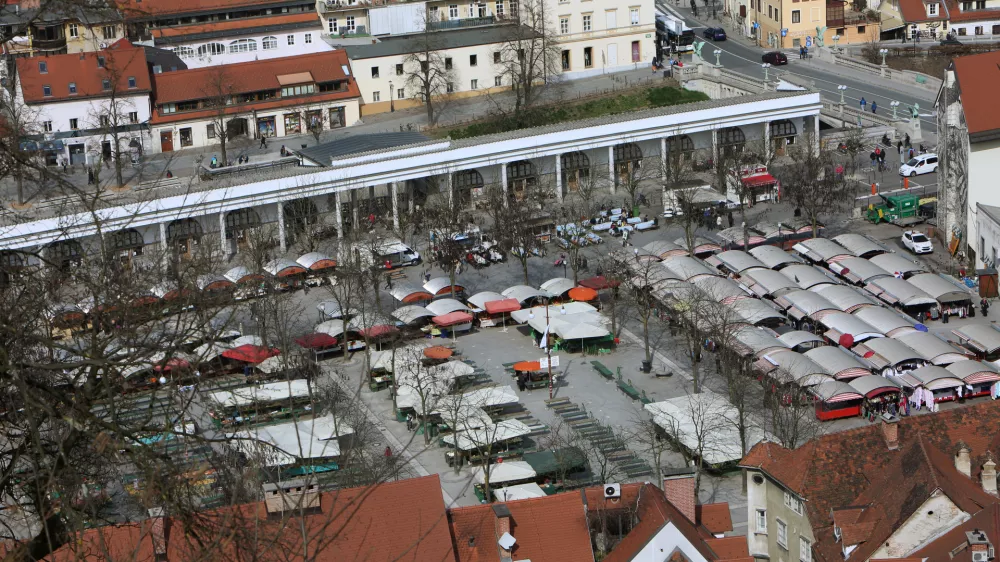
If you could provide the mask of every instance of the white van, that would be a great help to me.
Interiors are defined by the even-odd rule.
[[[910,177],[935,172],[938,166],[938,158],[937,154],[927,153],[912,158],[908,161],[900,166],[899,175]]]
[[[400,240],[385,240],[380,246],[376,255],[372,256],[377,266],[385,269],[387,262],[392,268],[418,265],[422,262],[422,258],[419,253],[414,250]]]

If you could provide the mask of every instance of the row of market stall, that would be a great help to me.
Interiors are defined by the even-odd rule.
[[[899,409],[991,393],[1000,377],[992,362],[1000,355],[1000,332],[991,325],[970,326],[954,330],[954,342],[930,333],[925,325],[889,306],[889,301],[841,278],[848,272],[824,269],[812,264],[803,252],[831,248],[837,263],[846,259],[875,260],[898,266],[913,278],[922,274],[920,267],[895,254],[886,254],[884,247],[866,238],[847,234],[844,246],[831,247],[824,239],[809,239],[794,254],[773,246],[759,246],[748,251],[730,250],[708,255],[704,260],[692,257],[679,245],[662,241],[650,243],[629,260],[635,286],[647,285],[652,294],[667,306],[694,302],[695,291],[701,306],[715,305],[715,311],[704,311],[695,321],[723,323],[728,327],[727,341],[720,342],[750,360],[758,374],[771,380],[777,389],[786,384],[803,388],[816,397],[816,416],[823,420],[872,412],[898,413]],[[971,298],[971,293],[938,277],[954,295],[947,295],[942,286],[935,296]],[[888,279],[907,282],[890,274]]]

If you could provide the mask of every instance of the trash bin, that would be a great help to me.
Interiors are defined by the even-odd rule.
[[[651,361],[643,360],[642,363],[641,370],[643,373],[647,373],[651,372],[652,368],[652,364]]]

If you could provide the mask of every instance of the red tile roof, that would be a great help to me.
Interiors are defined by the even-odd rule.
[[[946,0],[951,23],[956,23],[980,21],[990,21],[1000,19],[1000,9],[994,8],[964,11],[961,10],[957,0]]]
[[[305,13],[298,13],[230,20],[215,22],[152,28],[151,33],[155,38],[165,38],[180,37],[204,33],[223,31],[236,31],[271,26],[294,24],[314,23],[320,27],[322,23],[315,12],[307,12]]]
[[[719,560],[734,560],[748,557],[749,555],[747,540],[745,536],[733,536],[735,537],[715,538],[706,540],[707,544],[718,557]]]
[[[228,105],[226,112],[232,114],[317,103],[345,99],[361,98],[356,81],[349,74],[345,74],[344,67],[350,71],[349,62],[343,50],[315,54],[247,62],[221,66],[182,70],[154,75],[155,108],[150,122],[156,124],[208,118],[215,114],[215,110],[210,109],[164,114],[160,114],[158,105],[199,99],[217,96],[219,91],[218,85],[213,86],[213,80],[220,80],[220,69],[228,86],[227,91],[236,94],[280,89],[279,76],[308,73],[316,83],[346,80],[347,90],[317,93],[289,98],[275,98],[267,101]]]
[[[279,3],[274,0],[175,0],[168,2],[152,0],[117,0],[116,3],[121,11],[130,19],[148,19],[170,14],[195,13],[235,10]]]
[[[512,519],[510,534],[517,540],[512,552],[514,560],[535,560],[549,562],[585,562],[594,558],[585,510],[580,492],[567,492],[544,497],[505,502]],[[499,561],[495,522],[496,516],[490,504],[450,509],[448,515],[457,562],[476,562]]]
[[[697,523],[704,526],[707,530],[713,534],[722,534],[733,530],[731,514],[728,503],[715,503],[713,504],[696,505],[696,513]]]
[[[935,16],[928,16],[927,13],[924,0],[899,0],[899,7],[902,18],[906,23],[910,23],[940,21],[947,21],[949,16],[948,7],[943,0],[938,2],[938,14]]]
[[[773,443],[762,443],[755,446],[741,462],[741,466],[758,468],[807,499],[805,503],[816,540],[814,547],[817,560],[828,562],[843,560],[841,549],[832,536],[832,519],[857,517],[850,530],[851,538],[861,537],[867,540],[852,553],[850,560],[865,560],[886,537],[933,491],[939,489],[961,507],[973,513],[997,500],[983,492],[977,482],[988,450],[1000,451],[1000,429],[994,424],[983,424],[982,419],[995,419],[1000,412],[1000,403],[990,401],[931,415],[904,418],[897,425],[900,446],[897,450],[888,450],[880,426],[872,425],[821,437],[791,452]],[[956,472],[952,457],[960,442],[967,444],[972,452],[972,480]],[[837,508],[862,508],[862,513],[842,512]]]
[[[1000,111],[997,111],[995,98],[996,92],[1000,90],[1000,50],[985,53],[954,58],[952,63],[961,93],[961,101],[970,135],[992,131],[1000,129]]]
[[[301,517],[268,518],[263,503],[249,504],[195,514],[187,521],[168,517],[164,523],[167,546],[165,559],[169,562],[189,562],[193,560],[259,559],[263,553],[288,561],[334,562],[365,561],[450,562],[454,560],[444,503],[438,475],[323,493],[320,510]],[[49,558],[58,561],[83,559],[152,561],[154,557],[150,521],[139,524],[96,529],[85,532],[81,541],[72,541]],[[100,556],[109,545],[119,556]],[[308,538],[304,549],[303,534]]]
[[[151,86],[144,49],[135,47],[125,41],[116,43],[107,50],[80,54],[68,54],[16,59],[20,85],[26,102],[30,104],[93,97],[105,97],[109,93],[103,89],[102,80],[109,79],[117,83],[112,88],[118,95],[150,92]],[[75,83],[77,94],[69,95],[69,83]],[[43,88],[50,85],[52,96],[44,96]],[[130,89],[128,83],[129,76],[135,79],[136,87]],[[104,57],[106,65],[103,69],[99,67],[98,57]],[[41,73],[39,63],[45,63],[47,72]]]

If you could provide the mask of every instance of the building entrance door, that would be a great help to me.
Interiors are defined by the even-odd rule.
[[[160,131],[161,152],[172,152],[173,148],[172,131]]]

